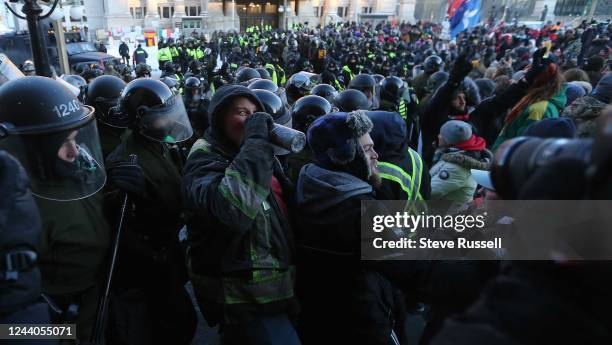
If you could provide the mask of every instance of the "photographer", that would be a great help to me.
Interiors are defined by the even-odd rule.
[[[191,278],[199,306],[209,325],[219,324],[223,344],[300,344],[290,319],[297,315],[297,303],[294,297],[294,248],[290,217],[291,186],[275,156],[269,133],[274,124],[271,116],[261,111],[265,108],[253,92],[246,87],[234,85],[221,87],[215,94],[210,105],[210,126],[202,138],[194,144],[184,170],[183,186],[185,194],[185,205],[190,216],[187,224],[189,246],[188,257]],[[272,335],[265,329],[275,329]]]
[[[462,345],[476,342],[490,344],[522,344],[526,345],[547,343],[562,344],[603,344],[612,342],[610,310],[612,303],[609,293],[610,285],[610,265],[606,262],[569,261],[558,255],[550,261],[517,261],[509,263],[503,273],[490,284],[479,299],[467,311],[448,320],[440,333],[433,341],[434,345]],[[598,126],[599,130],[594,140],[559,141],[554,139],[518,138],[504,143],[496,153],[498,161],[493,178],[493,183],[498,195],[507,200],[590,200],[609,199],[612,192],[610,133],[604,129],[612,126],[612,111],[608,110],[599,121]],[[527,163],[541,160],[538,156],[543,152],[556,152],[543,167]],[[579,230],[596,234],[599,229],[587,226]]]

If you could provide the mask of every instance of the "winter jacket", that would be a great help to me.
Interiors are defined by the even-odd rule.
[[[0,205],[0,322],[5,323],[13,322],[17,323],[16,315],[25,315],[25,322],[48,322],[48,311],[45,304],[38,303],[41,286],[41,276],[40,271],[36,264],[36,257],[38,253],[41,231],[41,222],[39,213],[29,188],[29,180],[24,169],[17,160],[3,151],[0,152]],[[9,256],[13,266],[12,277],[7,276],[8,271],[7,262]],[[32,260],[23,260],[28,257]],[[41,304],[45,308],[40,308]]]
[[[470,114],[470,120],[477,132],[479,136],[484,138],[489,147],[494,143],[500,132],[503,126],[503,121],[507,113],[526,93],[529,86],[526,82],[522,81],[511,85],[501,93],[495,95],[482,101]]]
[[[458,115],[462,116],[467,115],[467,112],[459,114],[455,114],[450,104],[456,91],[462,89],[466,96],[466,102],[468,107],[475,106],[480,103],[480,98],[476,84],[469,78],[465,78],[461,83],[457,83],[450,81],[445,82],[442,86],[437,89],[424,109],[420,122],[422,127],[423,157],[427,164],[431,163],[431,159],[434,151],[432,144],[436,139],[439,133],[441,126],[452,116]]]
[[[581,344],[606,344],[612,342],[611,321],[609,310],[611,305],[609,294],[610,280],[607,274],[610,268],[608,264],[603,262],[591,262],[579,264],[575,266],[545,262],[531,262],[525,261],[521,267],[512,267],[507,274],[497,278],[486,288],[479,299],[465,312],[457,315],[448,320],[431,345],[466,345],[470,344],[515,345],[556,344],[562,345]]]
[[[391,331],[396,326],[396,333],[400,336],[404,317],[402,297],[386,277],[376,270],[370,268],[360,258],[360,223],[361,201],[374,200],[372,186],[349,173],[328,170],[313,164],[307,164],[301,171],[298,181],[296,195],[298,254],[298,295],[302,307],[298,329],[303,344],[389,344]],[[403,274],[409,272],[410,268],[404,268]]]
[[[374,148],[378,155],[378,168],[382,178],[382,185],[377,189],[376,198],[380,200],[423,200],[429,198],[430,190],[430,184],[428,170],[417,152],[409,148],[407,139],[406,124],[397,112],[371,111],[366,113],[372,121],[374,126],[370,134],[374,144]]]
[[[488,151],[466,151],[453,148],[437,150],[434,159],[434,166],[430,169],[431,185],[431,196],[432,200],[441,200],[452,201],[451,211],[457,210],[473,199],[477,184],[471,174],[471,169],[485,170],[489,170],[492,158],[492,154]]]
[[[188,221],[188,264],[199,305],[209,325],[246,323],[258,315],[286,313],[291,316],[297,313],[297,305],[294,298],[294,240],[289,215],[284,213],[272,189],[273,176],[281,186],[284,201],[289,205],[292,188],[273,152],[273,148],[266,140],[257,138],[248,139],[238,151],[224,138],[220,128],[220,107],[232,97],[240,96],[255,97],[248,89],[238,86],[227,86],[219,89],[210,106],[210,126],[203,138],[198,140],[192,148],[184,169],[183,184]],[[264,107],[256,100],[259,110]]]
[[[123,235],[123,246],[119,257],[130,257],[117,266],[117,284],[126,287],[141,287],[156,286],[161,289],[185,283],[186,273],[178,241],[178,233],[184,223],[181,216],[182,206],[180,159],[177,154],[170,151],[166,144],[151,140],[128,130],[119,146],[107,157],[106,166],[110,169],[121,162],[128,161],[131,154],[138,155],[138,164],[144,172],[146,185],[144,195],[133,198],[134,209],[129,213],[126,222],[126,230]],[[119,212],[120,198],[114,201],[115,212]],[[113,196],[109,193],[108,200]]]
[[[128,56],[129,58],[129,48],[127,44],[126,43],[122,43],[119,47],[119,54],[122,56]]]
[[[492,148],[494,150],[502,143],[507,140],[520,136],[529,125],[544,118],[557,118],[565,106],[567,98],[566,99],[565,88],[564,88],[549,100],[537,102],[529,106],[525,109],[510,123],[505,125]]]
[[[607,104],[591,96],[585,96],[575,100],[573,103],[563,110],[561,116],[571,118],[576,126],[577,132],[577,137],[582,138],[590,138],[594,137],[596,130],[596,120],[600,115]]]

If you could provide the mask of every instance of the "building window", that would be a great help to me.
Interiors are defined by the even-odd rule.
[[[337,12],[338,16],[341,17],[345,17],[348,12],[348,7],[338,7]]]
[[[187,16],[199,16],[201,12],[201,6],[186,6],[185,8],[185,12]]]
[[[144,11],[143,7],[135,7],[134,9],[134,13],[133,17],[136,19],[143,19],[144,17]]]
[[[559,0],[556,4],[554,11],[555,15],[563,16],[576,15],[583,15],[585,11],[589,8],[590,0]]]
[[[313,7],[314,16],[317,17],[321,16],[319,14],[319,7],[315,6],[316,7]]]
[[[162,9],[161,17],[166,19],[171,18],[173,17],[174,13],[174,7],[163,6]]]

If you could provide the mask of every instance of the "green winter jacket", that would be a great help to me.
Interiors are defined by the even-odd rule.
[[[532,104],[524,110],[510,123],[504,126],[492,148],[492,152],[502,143],[505,141],[522,135],[526,128],[533,123],[546,118],[557,118],[564,108],[566,104],[567,100],[564,87],[560,92],[555,95],[548,101],[542,101]]]
[[[436,153],[434,159],[434,164],[430,170],[431,184],[431,200],[439,200],[452,201],[449,211],[449,213],[460,210],[464,205],[472,200],[476,190],[477,184],[471,174],[471,169],[485,170],[489,170],[492,159],[492,154],[487,150],[478,152],[472,151],[465,151],[451,148],[449,149],[439,149]]]
[[[42,275],[42,291],[51,295],[60,295],[81,292],[99,283],[106,273],[106,262],[110,244],[110,229],[103,212],[102,192],[98,192],[90,197],[78,200],[68,201],[56,201],[39,198],[35,198],[41,215],[42,225],[40,259],[39,259]]]
[[[290,201],[290,183],[283,173],[280,164],[273,154],[271,146],[260,139],[249,139],[238,153],[220,143],[207,132],[192,148],[184,172],[185,201],[188,214],[188,262],[190,274],[200,306],[210,324],[234,324],[247,322],[259,314],[293,313],[295,303],[293,290],[295,275],[293,263],[294,249],[293,234],[287,215],[283,213],[271,189],[271,182],[274,175],[281,185],[285,202]]]

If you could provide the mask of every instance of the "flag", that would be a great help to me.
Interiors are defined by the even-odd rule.
[[[455,38],[458,33],[462,31],[476,26],[480,20],[480,14],[481,0],[449,0],[449,5],[447,13],[450,24],[450,30],[451,38]]]

